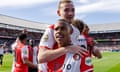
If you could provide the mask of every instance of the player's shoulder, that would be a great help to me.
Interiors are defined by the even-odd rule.
[[[27,45],[25,45],[23,46],[22,47],[23,50],[28,50],[29,48],[29,46]]]
[[[48,26],[48,28],[53,29],[54,29],[54,26],[56,25],[52,24]]]

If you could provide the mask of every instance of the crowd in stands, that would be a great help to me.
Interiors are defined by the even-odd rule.
[[[109,50],[107,51],[111,50],[120,49],[118,45],[120,45],[120,39],[119,35],[120,37],[120,32],[112,32],[110,33],[90,33],[90,36],[94,37],[95,39],[98,43],[95,45],[98,47],[102,50]],[[11,42],[12,44],[15,40],[17,36],[21,31],[21,30],[12,29],[4,28],[0,28],[0,44],[4,44],[2,43],[7,42],[6,50],[7,49],[8,50],[12,49],[10,48]],[[38,32],[29,32],[28,30],[28,37],[29,35],[28,39],[32,39],[31,38],[35,40],[35,44],[38,45],[39,41],[40,37],[41,39],[42,33]]]
[[[6,45],[5,52],[8,51],[12,50],[11,49],[11,45],[16,39],[16,38],[22,30],[10,29],[1,27],[0,30],[0,44],[2,44],[6,42]],[[35,45],[38,45],[40,39],[42,35],[42,33],[38,32],[32,32],[28,31],[28,41],[30,39],[34,39],[35,41]]]
[[[120,45],[102,45],[100,46],[100,45],[95,47],[99,48],[101,51],[105,52],[109,52],[107,51],[114,52],[120,52]]]
[[[4,28],[0,28],[0,36],[5,36],[3,37],[7,36],[6,37],[16,38],[17,36],[21,31],[21,30],[12,29]],[[43,33],[33,32],[28,32],[28,34],[31,38],[36,39],[40,39],[40,38],[42,34]]]
[[[107,33],[95,33],[89,34],[92,36],[96,39],[120,39],[119,35],[120,37],[120,32],[111,32]]]
[[[96,46],[102,51],[120,51],[120,32],[111,32],[107,33],[91,33],[90,35],[95,38],[96,42],[97,42]]]

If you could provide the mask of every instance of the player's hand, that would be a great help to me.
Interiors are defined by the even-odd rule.
[[[38,65],[36,64],[35,63],[34,68],[38,68]]]
[[[67,46],[66,48],[67,52],[72,53],[76,53],[80,55],[82,57],[87,55],[88,53],[88,51],[82,47],[81,47],[77,45],[70,45],[72,46]]]

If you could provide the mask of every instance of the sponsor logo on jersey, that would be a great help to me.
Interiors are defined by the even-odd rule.
[[[93,65],[92,64],[92,61],[90,57],[86,57],[85,60],[85,64],[89,66]]]
[[[42,41],[46,42],[47,40],[48,42],[48,35],[44,35],[42,39]]]
[[[80,55],[78,54],[74,54],[73,58],[75,59],[73,60],[80,60]]]

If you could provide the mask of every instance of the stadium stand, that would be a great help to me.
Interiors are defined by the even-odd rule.
[[[90,35],[94,37],[95,39],[96,42],[97,40],[97,47],[101,48],[99,49],[106,51],[104,50],[109,51],[120,51],[120,24],[118,23],[109,23],[111,24],[106,24],[92,25],[90,27]]]
[[[17,18],[4,15],[1,15],[0,13],[0,44],[4,44],[2,43],[7,42],[7,48],[9,51],[11,43],[13,43],[15,41],[16,37],[23,29],[27,28],[28,32],[29,39],[31,38],[35,40],[35,44],[38,45],[40,39],[44,31],[49,24],[42,23],[30,21],[22,19]],[[94,37],[96,42],[97,42],[96,46],[99,48],[101,49],[99,50],[110,51],[120,51],[120,23],[111,23],[109,24],[102,24],[90,25],[88,24],[90,28],[90,32],[89,34]]]
[[[1,15],[0,13],[0,44],[4,44],[6,41],[6,49],[4,50],[9,50],[7,51],[11,50],[11,43],[13,43],[16,39],[17,35],[22,32],[23,29],[27,29],[28,31],[28,39],[34,39],[35,40],[35,44],[38,45],[40,39],[44,31],[44,30],[48,25],[49,24],[34,22],[30,21],[21,19],[8,16],[4,15]]]

